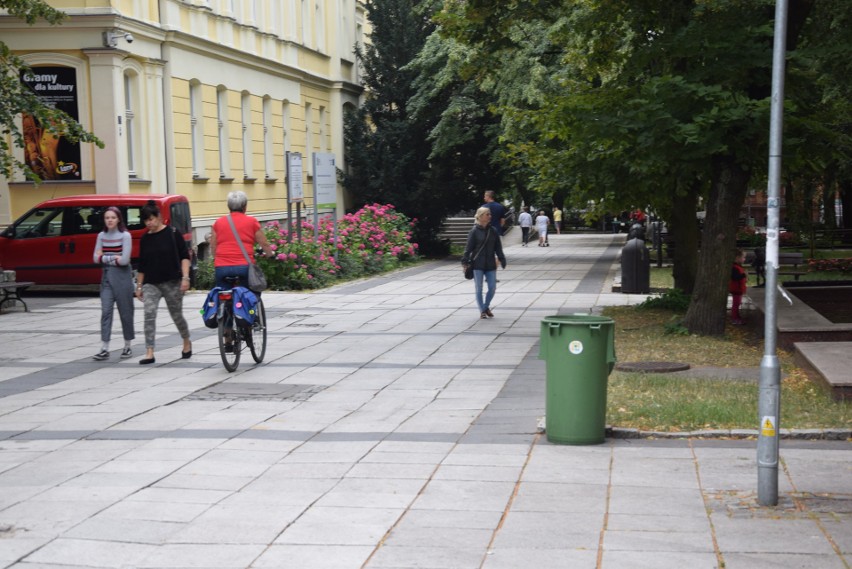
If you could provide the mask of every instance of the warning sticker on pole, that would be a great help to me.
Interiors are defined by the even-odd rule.
[[[572,354],[577,355],[581,354],[583,351],[583,346],[582,342],[578,340],[575,340],[569,343],[569,350]]]
[[[761,435],[765,437],[772,437],[776,436],[776,429],[774,417],[770,416],[764,416],[761,422]]]

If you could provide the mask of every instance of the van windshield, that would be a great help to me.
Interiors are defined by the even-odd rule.
[[[33,210],[17,221],[11,229],[15,238],[21,239],[36,238],[54,236],[60,236],[62,231],[62,225],[64,208],[59,207],[57,208],[40,208]]]

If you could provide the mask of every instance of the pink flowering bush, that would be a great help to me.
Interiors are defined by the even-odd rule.
[[[275,258],[259,260],[267,277],[271,290],[297,290],[321,288],[340,280],[392,270],[406,262],[417,258],[417,244],[410,242],[414,223],[404,215],[396,211],[393,205],[371,204],[338,220],[338,232],[335,240],[332,220],[327,217],[321,220],[317,228],[310,222],[304,220],[290,230],[285,224],[270,221],[264,228],[267,238],[275,251]]]
[[[809,272],[819,272],[852,273],[852,258],[835,258],[831,259],[810,259],[808,262]]]

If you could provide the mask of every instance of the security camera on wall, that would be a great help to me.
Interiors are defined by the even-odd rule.
[[[131,33],[118,30],[112,31],[103,31],[103,43],[104,47],[115,48],[118,46],[118,39],[123,38],[130,45],[135,39]]]

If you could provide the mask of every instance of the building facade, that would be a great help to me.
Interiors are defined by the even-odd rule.
[[[0,177],[0,226],[5,226],[38,202],[55,197],[92,193],[178,193],[188,197],[192,209],[195,243],[202,242],[214,220],[227,211],[225,203],[228,192],[241,189],[249,195],[249,212],[261,220],[284,219],[288,210],[285,174],[285,153],[291,152],[303,155],[303,212],[312,211],[311,155],[315,152],[332,153],[338,168],[345,168],[343,121],[345,110],[358,108],[362,94],[353,48],[367,35],[364,6],[360,0],[48,0],[49,4],[69,15],[58,27],[41,23],[31,26],[9,16],[0,16],[0,38],[33,68],[33,75],[22,78],[50,102],[60,105],[105,143],[104,149],[85,144],[59,150],[58,166],[45,169],[58,175],[37,185],[22,179],[8,180]],[[337,212],[348,206],[343,190],[337,189]]]

